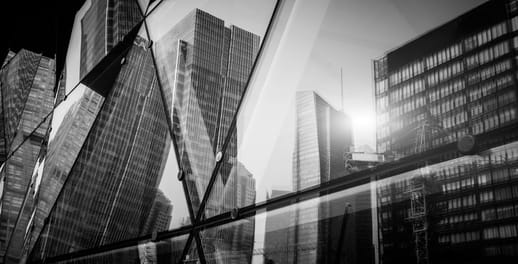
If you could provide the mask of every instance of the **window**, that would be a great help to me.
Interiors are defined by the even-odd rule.
[[[481,203],[486,203],[492,201],[493,201],[493,191],[485,191],[480,193],[480,199]]]

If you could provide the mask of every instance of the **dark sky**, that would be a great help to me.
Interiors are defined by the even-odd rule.
[[[57,56],[58,70],[62,68],[65,60],[66,52],[75,15],[84,2],[84,0],[31,0],[27,1],[3,1],[1,8],[0,22],[2,22],[2,27],[6,32],[2,33],[0,52],[0,58],[2,63],[9,49],[16,51],[22,48],[45,55],[49,57]]]

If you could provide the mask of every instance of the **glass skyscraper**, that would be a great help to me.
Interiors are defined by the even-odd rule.
[[[81,21],[81,49],[80,72],[80,77],[84,77],[117,43],[121,41],[124,37],[137,23],[141,17],[137,1],[129,0],[89,0],[90,7],[85,14]]]
[[[296,93],[296,123],[295,146],[293,153],[293,190],[299,190],[326,182],[332,179],[345,176],[346,170],[344,155],[352,145],[352,133],[350,121],[344,113],[336,110],[314,91],[301,91]],[[337,209],[334,204],[323,203],[319,206],[310,208],[299,208],[293,212],[291,219],[293,219],[295,228],[291,230],[288,247],[290,262],[299,263],[331,263],[332,254],[331,248],[335,243],[329,243],[332,238],[332,228],[338,228],[330,221],[318,221],[322,219],[326,219],[336,214],[335,210],[340,210],[339,216],[343,214],[344,207]],[[354,238],[348,237],[349,242]]]
[[[42,231],[33,250],[47,257],[83,248],[88,248],[138,236],[143,232],[157,194],[157,188],[163,172],[165,158],[169,152],[170,144],[169,133],[150,53],[147,47],[147,41],[139,37],[134,42],[110,94],[105,101],[68,176],[54,209],[48,217],[48,223]]]
[[[24,222],[28,221],[27,217],[19,217],[19,213],[42,145],[45,141],[46,131],[49,123],[45,116],[52,111],[54,96],[54,79],[55,63],[53,59],[22,49],[18,53],[10,52],[0,72],[1,106],[0,159],[3,164],[0,170],[2,181],[1,191],[2,193],[0,209],[0,262],[4,259],[5,252],[12,237],[18,234],[13,230],[17,222]]]

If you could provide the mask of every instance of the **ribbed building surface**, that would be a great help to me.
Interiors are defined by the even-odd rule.
[[[50,256],[102,245],[139,236],[145,225],[157,192],[157,188],[162,176],[166,156],[169,152],[170,142],[166,119],[147,42],[138,37],[125,59],[125,63],[101,109],[70,172],[66,183],[54,209],[48,219],[48,223],[41,233],[33,251],[37,255]]]
[[[377,151],[381,153],[389,151],[393,152],[398,156],[406,156],[417,152],[421,149],[428,149],[452,142],[467,134],[474,135],[497,129],[515,122],[517,117],[516,96],[516,66],[514,55],[518,46],[516,35],[518,28],[518,19],[510,1],[491,1],[467,13],[388,53],[374,63],[376,107],[377,111]],[[419,140],[419,135],[424,135],[427,140],[421,147],[415,145]],[[425,122],[429,127],[423,132],[421,128]]]
[[[515,138],[517,115],[517,73],[516,53],[518,49],[518,0],[489,1],[474,9],[389,52],[374,63],[378,122],[377,135],[378,152],[390,151],[399,156],[405,156],[425,150],[438,149],[427,153],[437,156],[441,155],[441,146],[457,141],[465,134],[478,135],[480,139],[491,135],[490,143],[496,145]],[[392,180],[378,182],[376,197],[378,206],[379,263],[514,263],[518,254],[517,233],[518,170],[516,144],[512,143],[473,155],[453,159],[449,156],[442,156],[442,160],[451,160],[399,175],[394,175]],[[421,194],[425,196],[424,218],[426,222],[426,244],[414,242],[419,233],[412,230],[411,199]],[[429,128],[423,132],[420,128],[424,122]]]
[[[237,136],[234,131],[229,131],[231,122],[244,91],[245,85],[259,47],[259,37],[235,26],[225,27],[224,21],[198,9],[196,9],[178,23],[157,42],[157,58],[160,76],[179,151],[181,168],[185,171],[190,197],[196,214],[208,184],[215,162],[216,155],[222,148],[227,133],[233,134],[223,160],[223,164],[204,212],[207,217],[226,211],[244,204],[251,204],[255,199],[255,179],[245,175],[238,175],[237,148]],[[209,231],[204,234],[202,239],[209,255],[220,250],[228,253],[226,249],[219,249],[214,246],[225,244],[227,248],[253,239],[253,231],[231,233],[227,230],[223,232]],[[230,254],[225,260],[229,263],[241,261]],[[251,246],[248,254],[251,258]]]
[[[52,110],[54,98],[54,78],[55,64],[54,60],[26,50],[21,50],[16,54],[10,52],[0,72],[1,105],[2,104],[0,127],[0,158],[3,165],[0,172],[3,181],[1,202],[0,223],[0,256],[2,261],[13,234],[14,228],[17,222],[25,222],[29,219],[26,215],[18,216],[39,155],[42,145],[45,141],[46,131],[49,123],[47,119],[43,122],[45,118]],[[5,159],[15,150],[14,154],[7,160]]]
[[[129,0],[90,0],[90,7],[81,20],[81,50],[80,73],[81,78],[85,76],[116,44],[121,41],[128,32],[137,24],[141,17],[137,1]]]
[[[352,145],[352,135],[350,122],[347,116],[341,112],[336,110],[317,94],[312,91],[301,91],[296,93],[296,119],[295,148],[293,152],[293,190],[299,190],[326,182],[332,179],[344,176],[346,173],[344,155]],[[330,263],[332,255],[330,249],[333,244],[329,243],[332,223],[327,220],[331,215],[335,215],[333,205],[329,203],[322,203],[316,207],[300,208],[293,212],[292,218],[296,227],[290,232],[288,247],[294,247],[290,250],[289,261],[297,263]],[[338,214],[342,214],[344,208],[341,208]]]

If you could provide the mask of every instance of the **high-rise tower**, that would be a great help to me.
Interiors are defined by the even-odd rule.
[[[17,221],[24,221],[28,219],[19,219],[19,213],[42,144],[45,140],[48,121],[42,122],[52,110],[54,98],[54,78],[55,64],[54,60],[32,52],[22,49],[18,53],[10,52],[4,65],[0,71],[1,106],[0,135],[0,161],[3,165],[0,170],[1,180],[3,184],[1,188],[2,193],[0,210],[0,258],[2,262],[7,246],[13,233],[13,229]]]
[[[238,174],[245,171],[237,164],[237,139],[236,130],[230,131],[232,120],[236,113],[238,104],[241,99],[259,47],[259,36],[235,26],[226,27],[224,21],[201,10],[196,9],[179,22],[156,43],[158,67],[171,120],[178,148],[181,169],[185,172],[187,184],[195,214],[197,212],[206,189],[218,154],[222,149],[226,135],[232,134],[225,154],[222,158],[222,166],[203,213],[208,217],[239,206],[245,201],[255,200],[255,193],[250,187],[255,188],[255,181],[250,177]],[[224,244],[221,232],[207,232],[202,239],[206,245]],[[253,230],[249,230],[233,238],[238,244],[247,240],[253,241]],[[228,264],[235,260],[230,259],[225,260]],[[231,246],[233,241],[227,241]],[[235,235],[226,234],[230,237]],[[250,199],[251,194],[254,198]]]
[[[121,41],[128,32],[137,24],[141,17],[137,1],[131,0],[89,0],[90,7],[81,20],[81,49],[80,72],[80,78],[84,77],[117,43]]]
[[[326,182],[332,179],[344,176],[346,172],[344,157],[345,153],[349,150],[352,144],[352,135],[350,121],[345,114],[336,110],[317,94],[312,91],[301,91],[296,93],[296,123],[295,146],[293,154],[293,190],[299,190]],[[289,256],[295,263],[330,263],[332,243],[329,241],[331,237],[331,222],[327,220],[331,215],[337,215],[337,213],[332,214],[331,210],[335,210],[334,205],[329,203],[323,203],[316,207],[298,209],[293,213],[294,225],[288,247],[292,246],[292,252]],[[344,202],[341,207],[338,214],[342,214]]]

